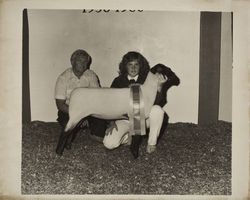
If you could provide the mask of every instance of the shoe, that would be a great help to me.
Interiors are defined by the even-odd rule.
[[[95,136],[97,135],[90,134],[90,138],[94,141],[99,142],[97,143],[102,143],[103,142],[103,138],[101,137]]]
[[[127,132],[128,135],[127,142],[122,144],[125,146],[130,146],[132,142],[132,136],[128,133]]]
[[[156,152],[156,145],[147,145],[146,151],[148,151],[146,152],[150,154],[153,153],[155,150]]]
[[[139,148],[141,140],[141,136],[139,135],[136,135],[132,136],[132,141],[130,146],[130,150],[134,158],[137,159],[139,155]]]

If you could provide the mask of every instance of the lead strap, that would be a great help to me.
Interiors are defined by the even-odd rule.
[[[140,84],[132,84],[130,87],[130,103],[129,101],[130,107],[129,113],[130,129],[130,135],[145,135],[146,133],[145,118],[144,103],[142,94],[140,86]]]

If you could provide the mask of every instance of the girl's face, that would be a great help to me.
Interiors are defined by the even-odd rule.
[[[128,62],[126,66],[128,75],[132,77],[134,77],[138,75],[139,74],[140,66],[138,60],[133,60],[129,62]]]

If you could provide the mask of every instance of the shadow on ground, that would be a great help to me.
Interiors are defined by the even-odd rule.
[[[140,155],[138,159],[134,160],[130,152],[128,146],[122,146],[112,151],[105,149],[103,145],[92,140],[86,130],[80,132],[74,142],[71,150],[66,150],[61,157],[56,155],[55,150],[60,131],[60,126],[56,123],[48,123],[36,121],[29,124],[23,124],[22,139],[22,194],[160,194],[183,195],[231,195],[231,123],[221,122],[203,127],[188,123],[180,123],[170,124],[168,128],[158,144],[157,151],[150,155],[146,153],[146,139],[143,140],[140,150]]]

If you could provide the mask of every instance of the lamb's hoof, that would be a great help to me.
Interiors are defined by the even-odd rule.
[[[156,151],[156,145],[147,145],[146,151],[148,151],[146,152],[150,154]]]

